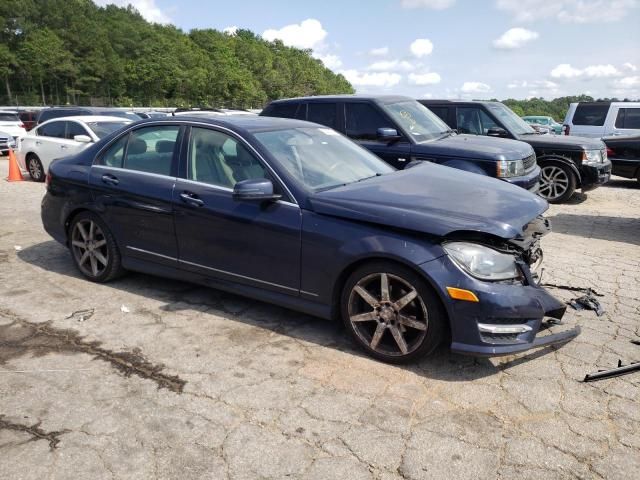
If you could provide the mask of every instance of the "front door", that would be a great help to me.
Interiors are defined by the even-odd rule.
[[[402,170],[411,160],[411,143],[405,138],[391,142],[378,140],[378,128],[392,128],[397,130],[397,126],[382,112],[372,104],[366,103],[349,103],[344,103],[345,111],[345,131],[346,135],[394,167]]]
[[[189,136],[185,167],[174,190],[175,221],[181,267],[218,279],[293,295],[298,295],[300,278],[300,255],[301,211],[293,201],[264,202],[235,200],[232,194],[234,185],[241,180],[256,178],[270,178],[278,191],[278,184],[264,164],[244,142],[231,133],[212,128],[192,127]]]
[[[122,254],[126,256],[177,267],[177,244],[173,218],[172,197],[177,171],[177,155],[181,126],[164,124],[139,128],[121,137],[110,146],[91,168],[90,180],[96,203],[115,237]]]

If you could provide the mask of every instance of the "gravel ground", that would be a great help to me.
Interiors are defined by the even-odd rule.
[[[583,478],[632,479],[640,472],[640,373],[593,383],[581,383],[585,373],[640,359],[640,347],[629,342],[640,334],[640,188],[636,182],[614,179],[609,186],[576,197],[574,203],[549,209],[555,231],[545,238],[545,282],[595,288],[601,294],[606,315],[568,310],[566,321],[582,325],[583,334],[567,346],[498,359],[475,359],[451,354],[444,350],[416,365],[401,368],[376,362],[355,352],[339,326],[280,308],[185,283],[134,274],[107,285],[95,285],[79,277],[66,250],[49,238],[40,225],[39,204],[45,187],[40,183],[0,183],[0,479],[117,478],[310,479]],[[0,159],[0,179],[7,176],[7,161]],[[558,290],[557,295],[567,300],[576,294]]]

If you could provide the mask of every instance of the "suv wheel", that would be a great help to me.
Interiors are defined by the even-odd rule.
[[[373,357],[390,363],[402,363],[411,361],[430,354],[442,342],[445,322],[445,315],[442,305],[433,291],[419,275],[409,269],[390,262],[373,262],[359,268],[350,275],[345,284],[341,298],[341,310],[344,323],[358,345]]]
[[[100,283],[107,282],[119,276],[123,273],[120,254],[113,236],[107,227],[98,216],[90,212],[82,212],[74,218],[69,230],[69,247],[76,266],[85,277],[92,281]]]
[[[540,188],[538,194],[550,203],[561,203],[567,201],[573,194],[576,188],[576,178],[570,167],[560,162],[549,161],[542,164],[541,169],[541,173]]]
[[[37,155],[31,153],[27,159],[27,167],[30,176],[33,181],[38,182],[42,182],[45,180],[45,176],[44,169],[40,160]]]

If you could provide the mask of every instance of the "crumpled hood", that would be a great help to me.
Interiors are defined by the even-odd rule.
[[[438,140],[412,145],[412,153],[418,157],[428,157],[432,155],[444,157],[466,158],[497,161],[498,160],[517,160],[525,158],[534,153],[530,145],[516,140],[474,135],[452,135]]]
[[[519,137],[520,140],[529,144],[535,149],[551,149],[571,151],[594,150],[605,148],[603,142],[598,139],[589,138],[574,136],[567,136],[561,135],[557,136],[551,135],[524,135]]]
[[[547,202],[539,197],[521,188],[496,179],[426,162],[422,165],[314,194],[309,198],[313,210],[318,213],[410,230],[440,236],[444,236],[456,231],[473,231],[491,234],[506,239],[511,239],[522,235],[524,226],[549,208]]]

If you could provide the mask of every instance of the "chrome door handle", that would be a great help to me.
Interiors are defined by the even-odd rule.
[[[117,185],[119,184],[119,180],[114,176],[109,174],[104,174],[101,178],[103,183],[105,183],[111,185]]]
[[[204,201],[200,199],[194,194],[190,192],[184,192],[180,194],[180,196],[181,200],[186,203],[192,206],[199,207],[205,206],[204,205]]]

